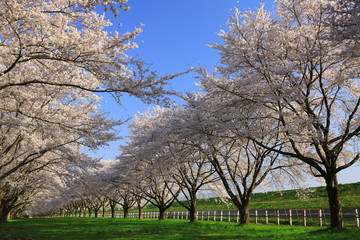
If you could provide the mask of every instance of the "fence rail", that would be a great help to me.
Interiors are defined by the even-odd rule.
[[[250,210],[250,222],[267,224],[288,225],[319,226],[326,226],[330,224],[330,213],[329,209],[274,209],[270,210]],[[236,210],[206,210],[206,211],[197,211],[197,220],[206,221],[214,221],[239,222],[239,212]],[[351,226],[360,227],[360,218],[359,213],[360,208],[343,208],[343,218],[346,225]],[[166,213],[166,219],[189,219],[189,212],[185,211],[174,211]],[[143,218],[159,218],[159,213],[157,212],[143,212]],[[137,218],[138,214],[130,212],[129,217]],[[121,214],[117,214],[116,217],[121,217]]]

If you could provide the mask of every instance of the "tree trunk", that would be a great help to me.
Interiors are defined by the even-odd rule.
[[[123,217],[126,218],[128,218],[129,214],[129,208],[123,208],[124,213]]]
[[[165,219],[165,215],[166,209],[164,208],[159,208],[159,220],[164,220]]]
[[[138,215],[138,219],[142,219],[143,218],[143,214],[142,209],[145,207],[146,203],[145,205],[141,205],[141,199],[137,198],[136,203],[137,203]]]
[[[197,221],[197,216],[196,199],[196,195],[193,195],[190,202],[189,216],[191,224],[192,223]]]
[[[94,209],[95,218],[96,217],[98,217],[98,213],[99,209]]]
[[[111,209],[111,217],[113,218],[117,217],[115,215],[116,202],[112,200],[109,200],[109,205]]]
[[[114,218],[115,218],[115,206],[111,205],[110,204],[111,212],[111,217]]]
[[[143,217],[142,209],[139,205],[138,210],[138,219],[142,219]]]
[[[105,204],[103,204],[102,209],[102,217],[105,217],[105,211],[106,213]]]
[[[245,201],[242,206],[242,207],[238,209],[239,211],[240,216],[239,219],[239,224],[242,225],[249,224],[250,220],[249,207],[249,201]]]
[[[11,210],[12,209],[5,208],[0,209],[2,210],[0,214],[1,214],[0,219],[0,223],[3,222],[7,222],[9,218]]]
[[[336,174],[329,174],[325,180],[326,182],[326,189],[328,194],[328,198],[330,210],[331,228],[344,228],[344,224],[343,220],[341,203],[340,198],[340,191],[338,183]]]
[[[89,214],[88,215],[90,218],[92,214],[92,209],[90,207],[88,210]]]

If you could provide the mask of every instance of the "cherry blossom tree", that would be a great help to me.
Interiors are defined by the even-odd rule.
[[[135,200],[138,205],[139,215],[139,219],[141,216],[141,209],[145,204],[150,203],[159,209],[159,220],[162,220],[166,218],[166,210],[172,206],[180,192],[180,190],[177,184],[169,181],[170,177],[165,165],[159,165],[158,162],[154,161],[154,156],[147,154],[141,150],[135,149],[140,147],[129,143],[128,145],[122,147],[123,153],[118,158],[124,167],[125,163],[128,174],[126,174],[129,187],[126,191],[133,194],[135,196]],[[145,202],[143,206],[141,202],[142,198]],[[155,157],[161,157],[160,153]],[[123,151],[127,149],[130,151]]]
[[[232,99],[223,98],[224,96],[217,94],[208,94],[194,95],[188,95],[187,104],[188,102],[187,114],[191,116],[191,121],[187,121],[187,129],[183,130],[182,137],[188,138],[188,143],[194,146],[206,156],[207,160],[211,163],[220,179],[223,187],[233,203],[238,208],[240,215],[240,224],[249,224],[249,211],[251,198],[255,189],[259,187],[265,188],[270,183],[276,182],[278,187],[286,183],[297,183],[297,178],[302,179],[299,162],[279,157],[279,154],[259,146],[253,141],[246,138],[243,133],[243,129],[249,128],[242,119],[238,119],[242,110],[234,111]],[[258,136],[262,136],[260,141],[268,144],[277,149],[282,149],[282,144],[275,132],[269,132],[267,126],[257,124],[256,129]]]
[[[234,125],[234,114],[231,110],[226,113],[218,110],[222,102],[219,100],[219,96],[210,96],[198,97],[189,95],[186,108],[175,106],[171,109],[156,108],[141,115],[131,124],[132,136],[131,149],[137,149],[134,155],[138,153],[139,159],[143,162],[146,156],[151,156],[151,164],[144,169],[159,168],[166,168],[172,178],[168,178],[167,183],[176,182],[179,186],[186,200],[178,202],[190,211],[190,221],[196,221],[196,194],[205,184],[217,185],[216,179],[220,179],[223,187],[241,213],[241,224],[249,223],[249,205],[251,196],[256,187],[264,183],[265,178],[276,170],[283,170],[286,166],[288,172],[295,174],[295,170],[288,170],[293,166],[299,166],[296,162],[278,158],[278,154],[258,146],[252,141],[245,138],[240,131],[236,133],[236,129],[231,129],[227,119],[233,119],[230,124]],[[281,149],[281,143],[276,141],[276,137],[272,138],[263,130],[263,142],[272,143],[274,147]],[[241,125],[242,121],[236,121],[236,126]],[[217,188],[211,185],[212,190]]]
[[[360,25],[360,18],[359,14],[360,10],[360,0],[343,0],[335,1],[335,0],[329,2],[325,7],[325,11],[328,12],[328,16],[325,20],[325,24],[328,24],[332,31],[327,38],[336,41],[346,41],[347,43],[346,49],[343,49],[343,53],[353,55],[359,56],[359,47],[360,33],[359,29]]]
[[[186,156],[187,161],[184,161],[177,166],[170,169],[173,172],[169,181],[170,182],[175,182],[180,188],[181,192],[180,194],[184,199],[180,200],[179,198],[176,199],[178,203],[189,211],[189,218],[190,222],[195,222],[197,219],[197,195],[209,185],[213,184],[217,184],[218,178],[215,174],[215,171],[212,165],[208,162],[207,158],[198,153],[190,156]],[[168,189],[175,195],[171,188]]]
[[[79,166],[85,164],[87,157],[81,153],[81,148],[86,147],[92,150],[104,145],[109,141],[117,139],[114,127],[122,122],[108,119],[99,107],[100,98],[94,93],[111,92],[119,102],[121,95],[125,93],[139,98],[146,102],[164,100],[164,86],[167,80],[176,75],[159,77],[143,61],[131,58],[124,52],[137,47],[132,41],[142,30],[136,27],[133,32],[122,33],[106,31],[111,24],[104,15],[97,14],[96,9],[111,10],[116,16],[119,9],[128,10],[127,0],[93,1],[66,0],[46,1],[9,1],[0,2],[0,133],[0,171],[1,189],[5,192],[6,184],[23,172],[34,173],[52,168],[61,168],[61,162]]]
[[[123,217],[126,218],[129,216],[129,210],[133,207],[134,207],[136,203],[136,199],[134,194],[133,194],[131,189],[131,185],[123,175],[117,176],[119,177],[114,177],[114,173],[109,174],[111,177],[107,179],[106,184],[107,188],[111,191],[108,191],[107,196],[112,212],[112,217],[114,217],[114,212],[116,204],[117,205],[121,206],[123,210]]]
[[[18,217],[25,212],[27,212],[32,215],[33,213],[37,214],[42,210],[36,208],[38,202],[43,202],[59,194],[59,190],[64,186],[64,182],[61,176],[61,172],[58,170],[47,169],[47,171],[29,172],[22,172],[12,175],[1,183],[1,193],[0,204],[1,221],[5,222],[10,218]]]
[[[46,2],[45,1],[6,1],[1,3],[1,16],[0,23],[1,29],[0,67],[2,80],[0,90],[4,90],[11,87],[40,86],[48,85],[53,86],[66,86],[74,89],[96,92],[115,92],[120,95],[123,91],[147,100],[149,97],[163,94],[162,88],[166,78],[158,78],[153,72],[149,72],[147,68],[143,68],[143,62],[130,60],[125,51],[136,48],[136,44],[130,41],[141,32],[141,28],[135,28],[133,32],[128,32],[121,35],[117,32],[107,32],[105,28],[113,24],[95,11],[96,6],[105,9],[109,8],[116,14],[120,8],[127,10],[126,0],[94,1],[85,1],[73,0],[69,1],[59,0]],[[133,70],[129,67],[132,63],[135,66]]]
[[[144,191],[146,191],[147,187],[142,185],[145,181],[139,181],[139,179],[135,178],[133,172],[130,172],[126,175],[116,176],[112,178],[111,183],[115,189],[116,194],[110,193],[108,198],[111,199],[117,198],[112,202],[118,204],[123,207],[123,216],[128,218],[129,210],[136,206],[138,213],[138,219],[142,219],[143,217],[142,209],[148,205],[148,200],[145,199]],[[136,173],[135,176],[139,176]]]
[[[147,173],[162,175],[166,175],[165,184],[177,202],[188,210],[190,222],[195,222],[197,211],[196,206],[197,194],[203,190],[210,184],[217,184],[218,179],[215,175],[214,168],[197,148],[187,144],[185,140],[178,138],[176,133],[174,132],[174,128],[181,127],[178,123],[174,125],[173,121],[180,108],[174,106],[167,109],[158,107],[137,116],[134,122],[130,124],[131,134],[131,142],[126,149],[131,149],[132,156],[136,158],[138,167],[142,165],[143,171]],[[185,200],[178,200],[182,196]],[[174,189],[174,184],[179,187]],[[148,162],[144,161],[145,158]]]
[[[243,135],[265,149],[292,158],[298,159],[307,164],[314,175],[325,180],[331,214],[331,228],[343,228],[343,222],[337,173],[357,163],[360,157],[359,150],[354,147],[354,142],[358,141],[360,132],[359,117],[359,59],[356,55],[338,54],[348,47],[348,40],[336,41],[326,38],[334,30],[324,21],[330,14],[326,11],[329,1],[325,0],[307,1],[299,1],[277,0],[276,15],[261,7],[255,12],[250,11],[243,13],[236,11],[228,23],[229,31],[221,31],[220,35],[224,40],[224,44],[212,44],[213,48],[219,50],[222,65],[218,66],[218,72],[213,74],[202,72],[200,83],[209,94],[222,95],[224,99],[231,99],[232,107],[243,113],[238,118],[244,121]],[[278,132],[279,139],[285,145],[280,149],[260,140],[256,128],[257,122],[268,123],[270,130]]]

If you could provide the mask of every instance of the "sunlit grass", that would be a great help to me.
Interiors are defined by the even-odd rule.
[[[231,223],[209,222],[202,221],[192,224],[187,221],[177,220],[165,220],[161,221],[153,219],[145,219],[141,220],[135,219],[87,218],[46,218],[44,219],[25,219],[13,220],[8,223],[0,224],[0,239],[102,239],[136,239],[140,240],[151,239],[182,239],[186,240],[201,239],[304,239],[347,239],[351,240],[360,239],[360,230],[355,228],[335,231],[324,228],[314,227],[300,227],[261,225],[236,226],[236,224]]]

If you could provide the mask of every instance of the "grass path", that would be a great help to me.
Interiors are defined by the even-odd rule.
[[[141,220],[135,219],[87,218],[45,218],[43,219],[23,219],[13,220],[7,223],[0,224],[0,239],[6,239],[10,240],[19,239],[64,239],[68,240],[77,239],[109,239],[164,240],[162,239],[174,240],[179,239],[184,240],[207,239],[219,240],[234,239],[310,239],[323,239],[330,240],[334,239],[349,240],[355,240],[360,239],[360,229],[348,229],[333,231],[325,228],[313,227],[300,227],[259,225],[237,226],[231,223],[209,222],[199,222],[192,224],[186,221],[180,220],[165,220],[161,221],[153,219],[145,219]]]

